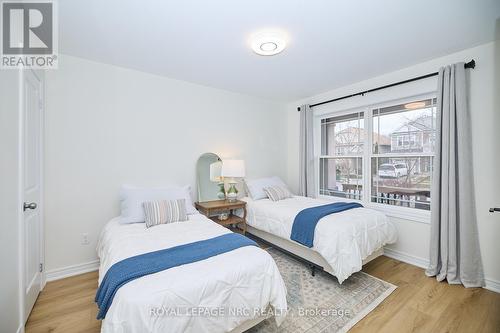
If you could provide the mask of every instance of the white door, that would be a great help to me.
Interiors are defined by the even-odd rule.
[[[42,231],[41,196],[42,192],[41,185],[42,137],[42,121],[43,103],[42,82],[32,70],[24,70],[22,84],[23,140],[23,167],[24,215],[23,235],[24,265],[23,269],[24,273],[24,320],[27,320],[40,291],[42,282]]]

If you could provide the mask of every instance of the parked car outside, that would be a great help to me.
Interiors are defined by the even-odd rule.
[[[408,174],[408,169],[406,164],[401,163],[397,163],[395,164],[381,164],[379,167],[378,173],[379,177],[393,178],[397,178],[405,176],[409,175]]]

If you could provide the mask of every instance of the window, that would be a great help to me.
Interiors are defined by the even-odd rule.
[[[436,99],[431,98],[423,100],[411,101],[407,103],[387,106],[380,108],[370,107],[361,112],[321,119],[321,154],[319,164],[319,191],[321,195],[334,196],[361,200],[367,202],[426,210],[430,210],[430,190],[436,135]]]
[[[362,199],[362,175],[363,163],[362,158],[365,144],[364,135],[364,112],[342,116],[332,117],[321,120],[321,142],[320,179],[320,194]]]

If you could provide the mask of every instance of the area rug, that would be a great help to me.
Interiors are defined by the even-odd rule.
[[[396,286],[362,272],[355,273],[340,285],[336,278],[324,272],[319,272],[313,277],[308,265],[274,248],[268,248],[267,250],[275,260],[285,282],[287,290],[288,313],[284,322],[278,328],[273,318],[267,319],[248,331],[253,333],[298,332],[318,333],[335,332],[346,332],[377,306],[395,290]]]

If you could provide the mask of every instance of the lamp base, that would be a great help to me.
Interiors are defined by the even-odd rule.
[[[237,196],[235,195],[236,196],[232,196],[228,195],[226,198],[226,201],[230,203],[233,203],[237,201]]]
[[[236,183],[230,182],[232,183],[229,183],[230,186],[228,190],[226,195],[227,201],[232,203],[236,201],[237,201],[237,197],[238,191],[235,186]]]

